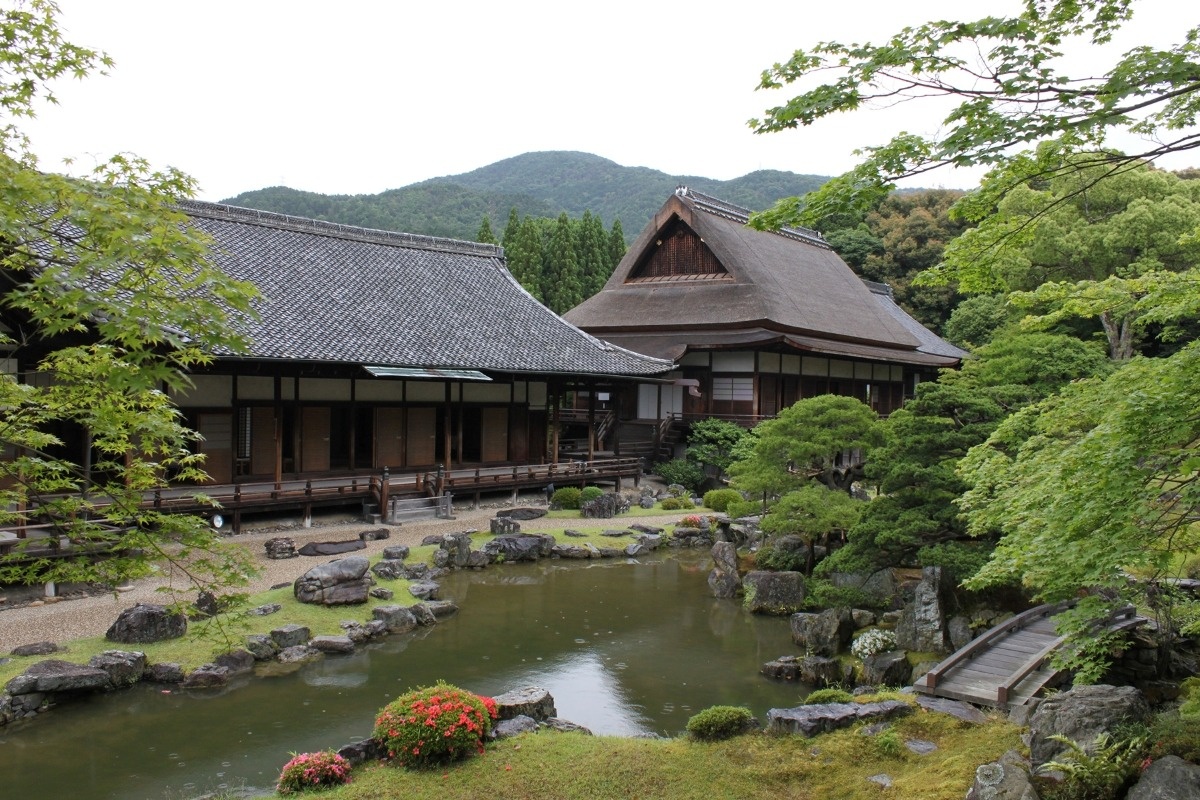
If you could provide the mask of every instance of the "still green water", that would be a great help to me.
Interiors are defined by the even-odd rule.
[[[546,687],[555,698],[558,715],[605,735],[679,734],[692,714],[714,704],[745,705],[762,718],[768,708],[797,705],[806,688],[768,680],[757,673],[762,662],[796,652],[786,618],[759,618],[745,613],[736,602],[714,600],[705,585],[711,560],[706,552],[618,562],[547,562],[507,565],[443,577],[441,597],[457,601],[461,612],[437,626],[370,645],[349,656],[332,657],[281,676],[240,678],[226,690],[197,692],[141,686],[57,708],[37,720],[0,729],[0,800],[52,797],[91,798],[181,798],[224,787],[271,787],[290,753],[333,748],[369,736],[376,711],[401,692],[442,679],[481,694],[496,694],[527,686]]]

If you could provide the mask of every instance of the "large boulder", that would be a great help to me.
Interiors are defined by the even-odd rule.
[[[789,709],[770,709],[767,714],[767,730],[772,733],[799,734],[808,737],[853,725],[861,721],[881,721],[910,713],[913,708],[903,701],[889,700],[873,703],[836,703],[807,705]]]
[[[805,595],[805,585],[802,573],[793,572],[751,571],[743,577],[744,601],[745,608],[752,613],[779,615],[794,614],[802,607]]]
[[[397,605],[388,605],[384,606],[376,606],[372,611],[374,619],[382,622],[390,633],[402,633],[415,629],[419,623],[411,609]]]
[[[1126,800],[1200,800],[1200,766],[1186,762],[1177,756],[1172,755],[1155,760],[1142,774],[1137,783],[1126,795]]]
[[[106,634],[107,640],[124,643],[149,643],[178,638],[187,632],[187,619],[183,614],[173,613],[162,605],[145,603],[140,603],[121,612]]]
[[[370,569],[373,574],[377,577],[384,580],[394,580],[407,576],[407,569],[405,563],[400,560],[384,558],[372,565]]]
[[[484,544],[482,550],[491,561],[518,562],[531,562],[551,555],[555,542],[552,535],[525,533],[501,534]]]
[[[861,678],[862,684],[876,686],[902,686],[908,683],[912,671],[907,659],[907,654],[903,651],[890,651],[869,656],[863,660],[863,669]]]
[[[557,715],[553,697],[548,690],[538,687],[527,687],[498,695],[493,698],[496,704],[498,718],[502,720],[511,719],[520,716],[525,716],[538,721],[544,721]]]
[[[714,566],[708,577],[708,585],[714,597],[722,599],[734,598],[741,589],[741,580],[738,573],[738,568],[736,546],[731,542],[716,542],[712,548],[712,554]]]
[[[946,630],[946,588],[943,584],[942,567],[930,566],[923,569],[921,581],[917,584],[912,602],[906,604],[895,632],[898,648],[919,652],[949,653],[949,642]]]
[[[330,562],[312,568],[295,581],[293,589],[295,598],[300,602],[327,606],[366,603],[370,586],[370,579],[365,577],[369,564],[368,559],[364,557],[351,557]]]
[[[796,613],[791,616],[790,623],[793,642],[810,654],[821,656],[834,656],[844,651],[849,647],[855,628],[852,611],[845,607],[827,609],[818,613]]]
[[[999,761],[979,766],[976,770],[974,781],[966,796],[966,800],[1039,800],[1039,796],[1032,784],[1028,763],[1015,751],[1009,751],[1002,756]]]
[[[102,670],[108,674],[111,685],[115,688],[124,688],[134,685],[142,679],[146,666],[147,660],[145,654],[139,651],[108,650],[89,659],[89,666]]]
[[[1126,723],[1147,723],[1151,720],[1149,706],[1141,692],[1132,687],[1119,687],[1107,685],[1078,686],[1048,698],[1040,704],[1030,720],[1030,754],[1032,766],[1035,770],[1043,764],[1054,760],[1068,751],[1068,746],[1052,737],[1062,735],[1090,753],[1098,736]]]
[[[447,554],[443,557],[446,561],[445,566],[453,568],[465,568],[469,566],[471,541],[469,532],[460,532],[458,533],[445,534],[441,537],[440,549]]]
[[[54,659],[49,659],[31,665],[25,672],[9,681],[5,691],[13,695],[34,693],[71,692],[80,692],[104,690],[111,688],[111,680],[108,672],[98,667],[81,665]]]

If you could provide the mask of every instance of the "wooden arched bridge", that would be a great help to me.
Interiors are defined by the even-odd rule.
[[[944,660],[914,683],[914,690],[921,693],[1003,708],[1026,703],[1052,681],[1058,672],[1051,663],[1051,656],[1063,643],[1064,637],[1056,633],[1054,617],[1074,605],[1074,600],[1035,607],[993,627]],[[1111,614],[1106,624],[1108,631],[1124,630],[1146,622],[1145,618],[1137,616],[1133,606],[1127,606]]]

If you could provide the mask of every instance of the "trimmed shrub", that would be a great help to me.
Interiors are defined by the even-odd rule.
[[[349,783],[351,766],[346,759],[332,751],[323,751],[314,753],[294,754],[292,758],[283,768],[275,790],[280,794],[293,794],[312,789],[330,787]]]
[[[719,741],[743,734],[751,729],[754,721],[751,711],[745,707],[722,706],[713,706],[702,711],[690,718],[686,725],[686,729],[693,738],[703,741]]]
[[[661,508],[664,510],[689,510],[696,507],[689,497],[670,497],[661,501]]]
[[[808,552],[807,546],[800,542],[801,547],[786,546],[796,544],[793,537],[786,542],[770,542],[759,549],[755,555],[755,562],[758,569],[777,571],[805,571],[807,566]],[[782,548],[777,544],[785,544]]]
[[[853,695],[849,692],[841,689],[831,688],[824,688],[813,691],[804,699],[803,704],[808,705],[835,703],[848,703],[853,701]]]
[[[585,486],[580,492],[579,500],[580,504],[597,499],[604,495],[604,490],[599,487],[593,486]]]
[[[740,492],[734,489],[712,489],[703,495],[703,502],[704,506],[718,512],[725,513],[730,503],[742,502],[743,498]]]
[[[576,487],[564,487],[556,490],[550,498],[550,506],[566,510],[578,510],[580,506],[582,490]]]
[[[417,768],[446,763],[483,750],[483,742],[497,713],[495,703],[491,698],[481,697],[448,684],[438,683],[433,686],[411,691],[385,706],[377,717],[373,734],[383,745],[390,759],[403,766]]]
[[[705,477],[701,466],[694,462],[682,459],[677,459],[667,462],[656,463],[653,468],[653,472],[669,484],[679,484],[693,491],[699,488]]]
[[[762,513],[762,504],[757,501],[738,500],[728,503],[725,512],[730,518],[735,519],[743,517],[757,516]]]

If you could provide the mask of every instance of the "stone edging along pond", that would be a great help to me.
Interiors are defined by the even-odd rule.
[[[481,550],[471,550],[471,531],[427,537],[421,544],[437,544],[432,565],[406,563],[407,546],[385,547],[382,558],[368,569],[368,559],[359,556],[316,565],[293,583],[298,596],[303,585],[316,604],[342,605],[348,592],[364,603],[368,595],[390,599],[391,590],[372,587],[377,579],[410,579],[414,595],[426,598],[411,606],[391,605],[375,606],[370,622],[342,621],[343,635],[311,635],[309,628],[293,624],[246,636],[245,644],[187,673],[178,662],[150,663],[144,651],[113,649],[92,657],[86,665],[53,658],[37,662],[8,682],[0,696],[0,726],[42,714],[60,703],[95,692],[125,689],[143,681],[196,690],[226,686],[232,677],[250,672],[259,663],[298,664],[330,654],[349,654],[358,646],[389,634],[404,633],[437,623],[459,610],[452,601],[432,599],[439,587],[431,581],[451,569],[480,568],[499,562],[535,561],[542,558],[581,559],[632,557],[651,552],[664,544],[677,547],[709,546],[713,539],[708,531],[681,527],[669,536],[660,528],[638,525],[606,531],[601,535],[614,538],[634,536],[634,540],[620,547],[598,547],[588,542],[559,544],[552,534],[507,532],[490,539]],[[187,626],[172,621],[163,606],[140,604],[125,610],[110,630],[133,627],[118,640],[128,643],[157,641],[182,635]],[[15,648],[13,655],[52,655],[63,650],[46,642]],[[250,609],[251,616],[267,616],[281,609],[277,603]],[[585,536],[568,528],[567,537]]]

